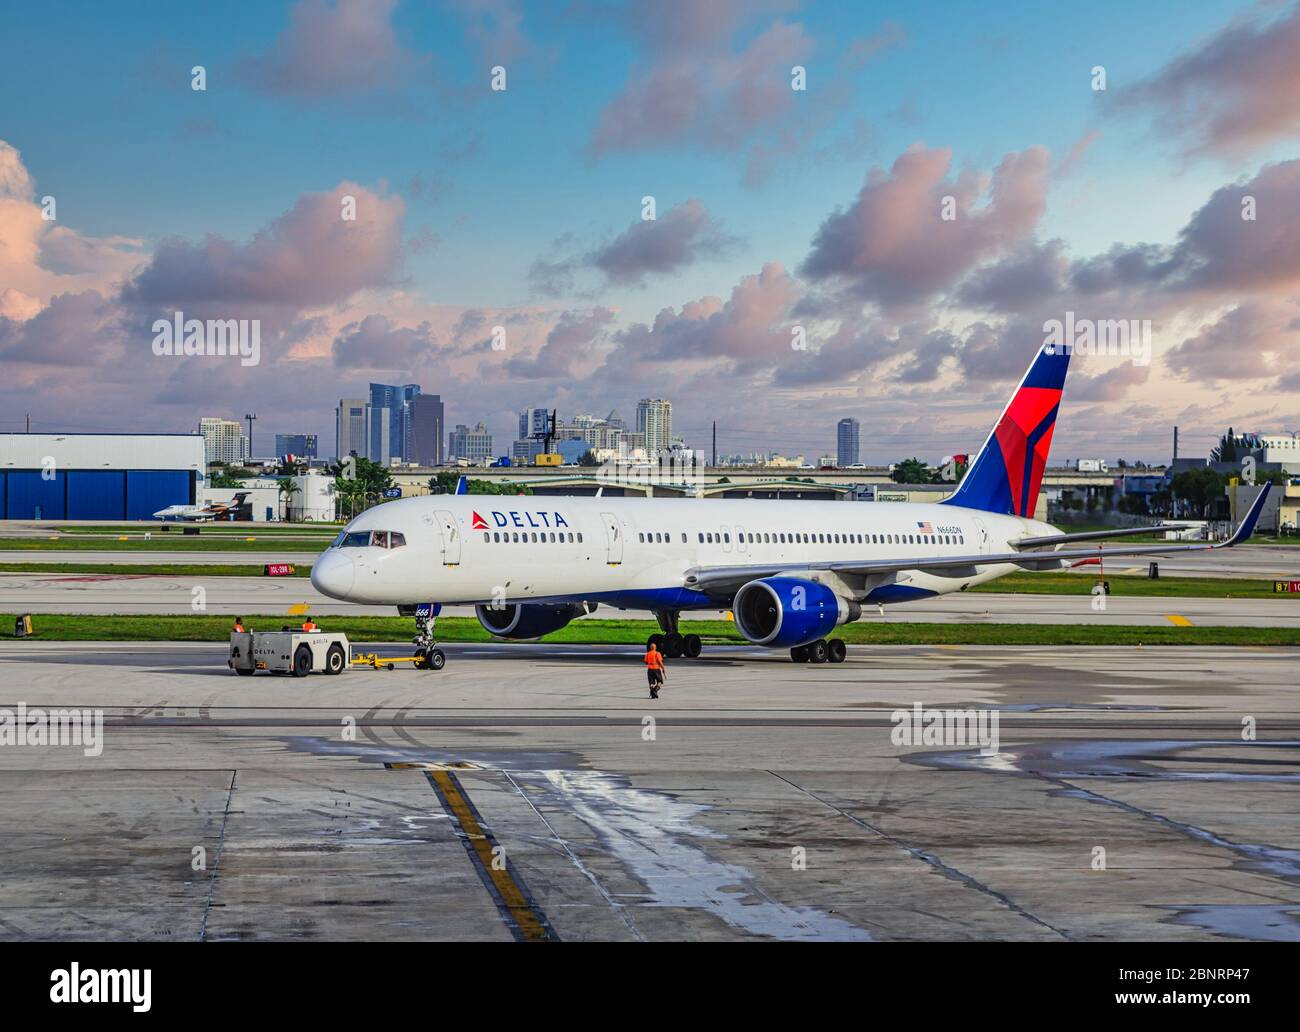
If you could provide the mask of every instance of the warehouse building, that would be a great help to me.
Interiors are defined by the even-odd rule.
[[[153,513],[173,504],[195,504],[205,476],[204,438],[197,434],[76,434],[0,433],[0,517],[7,519],[149,520]]]

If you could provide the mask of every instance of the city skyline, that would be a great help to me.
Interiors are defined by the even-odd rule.
[[[834,412],[861,420],[863,461],[973,451],[984,437],[984,410],[1012,386],[1051,321],[1144,324],[1141,354],[1079,356],[1056,452],[1161,460],[1176,423],[1189,453],[1205,453],[1227,424],[1280,432],[1300,425],[1300,333],[1293,309],[1300,282],[1300,121],[1274,98],[1296,93],[1300,6],[1156,0],[1135,15],[1119,2],[1034,12],[992,32],[980,10],[956,8],[935,19],[905,3],[670,3],[565,12],[503,0],[499,5],[379,3],[341,9],[316,2],[154,12],[57,3],[9,12],[2,95],[30,99],[7,109],[0,136],[0,429],[87,431],[186,431],[196,411],[259,413],[257,441],[295,432],[330,440],[330,409],[368,382],[429,384],[447,405],[443,427],[482,420],[498,443],[508,441],[515,413],[540,401],[566,412],[630,410],[645,395],[671,396],[677,432],[700,445],[717,418],[720,451],[836,451]],[[255,322],[257,360],[151,349],[155,324]],[[332,59],[303,61],[308,37]],[[507,89],[492,90],[489,69],[508,70]],[[163,151],[185,164],[180,177],[157,160]]]

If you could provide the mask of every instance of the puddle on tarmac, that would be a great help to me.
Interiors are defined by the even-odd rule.
[[[996,755],[982,756],[979,751],[915,752],[902,757],[904,762],[949,769],[1048,776],[1062,778],[1115,777],[1141,777],[1158,780],[1300,782],[1300,770],[1172,770],[1143,762],[1144,755],[1155,753],[1172,762],[1182,759],[1178,753],[1219,748],[1271,750],[1300,750],[1300,741],[1185,740],[1156,740],[1122,739],[1035,743],[1013,747],[1003,747]],[[1260,756],[1258,761],[1239,757],[1221,759],[1222,764],[1300,764],[1300,753],[1282,760]]]
[[[1011,704],[994,707],[1000,711],[1009,713],[1020,712],[1040,712],[1061,710],[1108,711],[1131,712],[1164,712],[1168,707],[1152,705],[1115,705],[1061,702],[1063,703],[1031,703]]]
[[[726,838],[695,823],[695,818],[711,808],[684,802],[667,794],[633,788],[625,777],[597,771],[543,770],[516,779],[534,789],[533,802],[540,806],[543,800],[578,817],[599,835],[604,846],[646,887],[648,899],[641,905],[686,908],[708,912],[732,927],[754,934],[785,940],[870,940],[870,934],[856,925],[811,907],[792,907],[767,897],[755,884],[751,872],[742,867],[716,860],[692,840]]]
[[[1232,937],[1259,941],[1300,942],[1300,905],[1294,904],[1276,905],[1204,905],[1167,908],[1179,911],[1174,923],[1193,926]]]
[[[856,925],[812,907],[791,907],[764,895],[748,868],[716,860],[699,844],[700,840],[723,840],[727,837],[695,822],[711,807],[683,802],[670,794],[633,788],[626,777],[583,768],[583,759],[572,752],[455,750],[393,746],[298,736],[279,739],[293,750],[317,755],[353,757],[364,763],[446,763],[468,760],[485,769],[481,773],[502,770],[527,789],[530,802],[544,813],[549,806],[579,818],[598,835],[603,845],[647,890],[640,906],[692,909],[709,913],[738,930],[782,940],[867,941],[870,933]]]

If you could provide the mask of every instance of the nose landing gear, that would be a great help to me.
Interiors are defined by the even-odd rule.
[[[446,663],[446,656],[443,650],[437,647],[434,638],[436,619],[441,609],[441,604],[426,604],[417,605],[414,611],[417,633],[412,640],[416,647],[414,667],[418,669],[437,671],[442,670]]]

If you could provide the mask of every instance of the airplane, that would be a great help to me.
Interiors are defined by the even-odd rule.
[[[1156,526],[1068,534],[1033,518],[1068,368],[1070,350],[1046,345],[1040,349],[954,493],[939,503],[877,503],[789,500],[581,497],[426,496],[381,504],[355,517],[315,563],[310,580],[320,593],[345,602],[398,605],[399,612],[416,617],[418,655],[427,669],[441,669],[446,657],[435,645],[432,629],[442,604],[474,604],[480,625],[499,640],[531,640],[555,631],[600,605],[652,612],[662,633],[651,636],[669,658],[700,656],[700,637],[680,630],[679,615],[688,610],[731,611],[739,634],[753,645],[789,650],[794,662],[842,663],[848,650],[833,628],[858,619],[864,606],[906,603],[970,588],[1016,571],[1061,570],[1085,560],[1131,555],[1162,555],[1233,547],[1251,536],[1271,487],[1266,484],[1231,538],[1215,543],[1157,543],[1103,548],[1078,545],[1162,529]]]
[[[203,505],[173,505],[153,513],[153,517],[165,521],[171,519],[194,522],[202,522],[223,519],[233,511],[243,506],[250,492],[241,492],[235,494],[230,502],[214,502]]]

